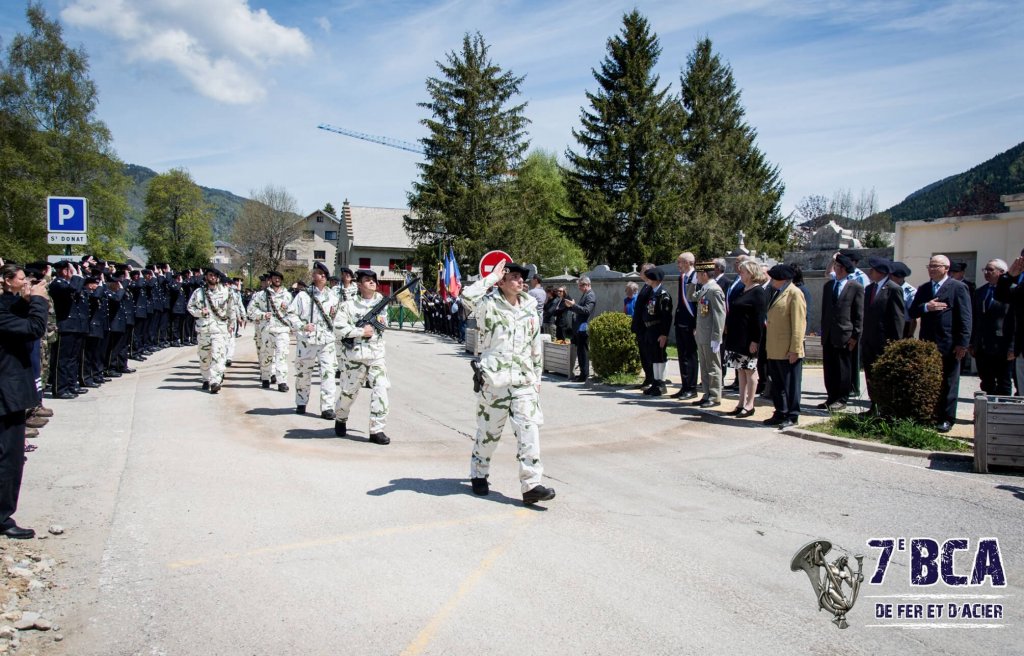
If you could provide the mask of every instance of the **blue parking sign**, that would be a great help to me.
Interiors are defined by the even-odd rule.
[[[83,233],[87,232],[87,199],[83,197],[51,197],[47,197],[47,223],[49,232],[62,232]]]

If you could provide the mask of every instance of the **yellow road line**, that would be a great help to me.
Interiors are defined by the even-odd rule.
[[[180,569],[198,566],[214,562],[237,559],[246,557],[308,549],[335,544],[363,539],[381,537],[405,533],[444,528],[489,521],[507,519],[511,516],[508,512],[479,515],[463,518],[369,530],[288,544],[270,546],[239,552],[233,552],[211,557],[176,561],[168,563],[170,569]],[[519,509],[512,516],[520,517],[526,509]]]
[[[514,542],[525,523],[520,520],[505,542],[495,547],[488,552],[473,572],[461,583],[459,587],[409,645],[401,652],[401,656],[416,656],[422,653],[451,614],[461,602],[476,586],[479,581],[491,568],[497,560]],[[525,509],[519,509],[515,514],[517,519],[524,520],[535,515],[532,511]]]

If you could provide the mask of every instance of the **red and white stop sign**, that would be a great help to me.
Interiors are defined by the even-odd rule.
[[[511,256],[503,251],[497,250],[492,250],[485,254],[481,259],[479,265],[479,272],[481,277],[485,277],[492,272],[495,267],[503,261],[513,261]]]

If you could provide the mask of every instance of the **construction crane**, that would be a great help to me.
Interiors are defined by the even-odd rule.
[[[387,137],[377,136],[337,127],[326,124],[321,124],[317,126],[320,129],[371,142],[419,154],[425,154],[425,150],[421,145]]]

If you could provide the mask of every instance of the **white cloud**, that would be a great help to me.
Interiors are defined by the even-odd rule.
[[[329,19],[324,16],[320,16],[314,20],[324,33],[330,34],[332,30],[332,25]]]
[[[132,59],[168,63],[176,68],[199,93],[223,103],[240,104],[255,102],[265,97],[264,69],[282,59],[309,56],[312,48],[301,30],[279,25],[265,9],[252,10],[245,0],[75,0],[60,15],[70,24],[106,32],[123,42]]]

